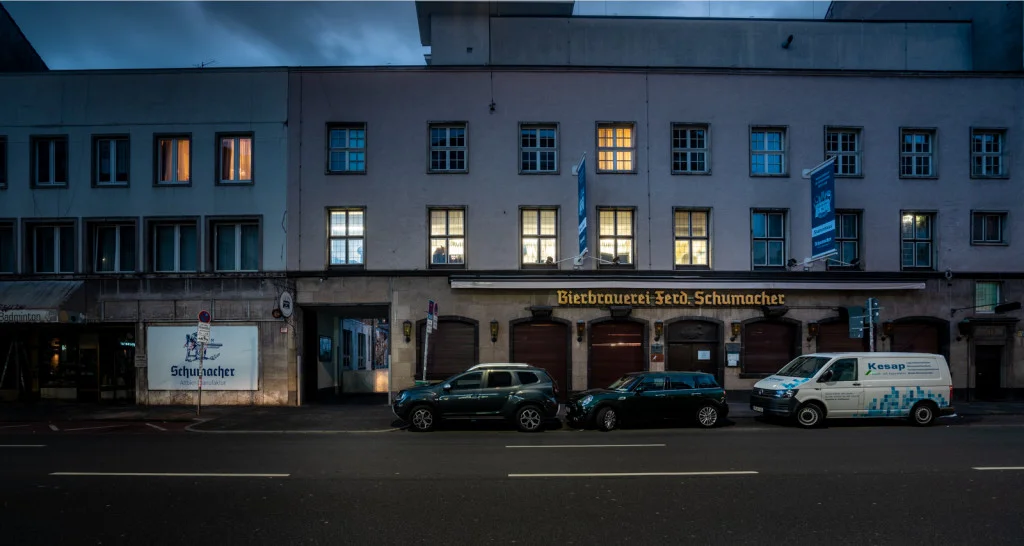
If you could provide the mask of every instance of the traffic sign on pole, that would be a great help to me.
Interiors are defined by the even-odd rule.
[[[205,310],[201,310],[198,315],[198,321],[201,323],[210,323],[212,320],[212,316],[209,311]]]

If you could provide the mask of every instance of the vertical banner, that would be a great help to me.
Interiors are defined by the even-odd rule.
[[[816,260],[830,256],[837,253],[837,246],[835,238],[836,227],[835,218],[834,185],[834,172],[835,156],[814,168],[810,173],[812,214],[811,231],[811,260]]]
[[[585,167],[586,154],[584,153],[577,168],[578,188],[578,225],[579,257],[584,255],[588,252],[587,223],[586,186],[586,165]]]

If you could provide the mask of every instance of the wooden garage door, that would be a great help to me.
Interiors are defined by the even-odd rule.
[[[742,368],[745,373],[775,373],[796,356],[797,338],[799,334],[799,325],[791,323],[768,321],[761,321],[746,324],[743,329],[742,340]]]
[[[511,361],[529,364],[546,370],[558,384],[561,398],[563,402],[570,386],[568,373],[570,368],[568,345],[569,326],[555,322],[527,322],[515,324],[512,329]]]
[[[645,370],[645,355],[643,343],[644,326],[640,323],[625,321],[615,321],[594,324],[590,328],[590,349],[588,371],[588,388],[605,388],[626,373]]]
[[[939,326],[931,323],[915,322],[908,322],[904,323],[894,323],[891,344],[891,352],[915,352],[939,354],[940,341]]]
[[[437,330],[430,334],[428,349],[430,353],[426,379],[433,381],[440,381],[477,364],[478,352],[478,336],[474,323],[453,320],[439,319]],[[418,324],[417,343],[417,362],[415,379],[421,379],[423,367],[423,345],[425,322]]]
[[[870,347],[868,334],[870,333],[865,329],[863,338],[851,338],[849,335],[849,321],[835,321],[837,322],[819,323],[819,331],[816,342],[816,352],[868,352]]]

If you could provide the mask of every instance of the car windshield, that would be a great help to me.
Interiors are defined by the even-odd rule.
[[[776,373],[776,375],[801,378],[809,378],[814,376],[830,359],[826,357],[814,356],[800,356],[793,360]]]
[[[628,390],[631,385],[637,380],[639,376],[633,375],[625,375],[620,378],[611,384],[608,388],[610,390]]]

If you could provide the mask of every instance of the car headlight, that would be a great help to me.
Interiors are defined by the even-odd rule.
[[[591,395],[587,395],[580,400],[580,405],[585,406],[591,402],[593,401],[594,397]]]
[[[797,393],[799,389],[790,389],[786,390],[780,390],[776,392],[776,395],[781,398],[793,398]]]

